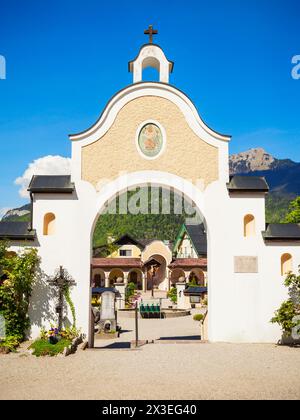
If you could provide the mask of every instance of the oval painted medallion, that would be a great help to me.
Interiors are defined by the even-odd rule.
[[[138,141],[139,147],[141,151],[146,157],[153,158],[157,156],[161,152],[163,145],[163,138],[162,133],[160,129],[156,124],[152,123],[147,123],[141,130],[139,134]]]

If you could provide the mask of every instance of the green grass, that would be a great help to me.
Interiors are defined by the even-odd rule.
[[[193,319],[196,321],[202,321],[204,317],[204,315],[202,314],[198,314],[194,315]]]
[[[63,353],[65,347],[67,347],[71,344],[71,340],[62,339],[56,344],[55,345],[51,344],[46,340],[39,339],[34,342],[30,347],[30,349],[34,349],[33,354],[38,357],[43,356],[55,356],[61,353]]]

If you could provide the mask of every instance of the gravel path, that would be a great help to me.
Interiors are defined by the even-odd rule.
[[[218,344],[150,344],[138,350],[93,350],[79,351],[70,357],[40,358],[23,354],[13,354],[0,356],[1,381],[0,386],[0,399],[275,399],[300,399],[300,349],[272,345]],[[163,325],[161,330],[156,326],[152,336],[178,332],[173,321]],[[133,320],[126,320],[129,331],[133,329]],[[188,333],[194,333],[195,324],[190,322]],[[151,320],[147,327],[152,330],[154,324]]]

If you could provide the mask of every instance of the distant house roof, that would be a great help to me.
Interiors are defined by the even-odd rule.
[[[142,264],[146,267],[149,267],[153,265],[160,266],[161,266],[161,263],[155,258],[153,257],[149,259]]]
[[[127,234],[126,234],[121,237],[113,242],[114,244],[122,246],[122,245],[126,245],[131,244],[135,245],[141,249],[145,248],[144,247],[144,244],[140,241],[135,239],[131,236]]]
[[[207,255],[207,238],[204,225],[203,223],[201,224],[183,224],[178,234],[174,244],[173,251],[175,253],[177,252],[183,238],[186,233],[188,235],[192,243],[194,249],[198,257]]]
[[[269,187],[264,177],[252,176],[239,175],[235,175],[230,177],[230,181],[227,185],[228,190],[231,192],[267,192],[269,191]]]
[[[206,255],[207,253],[207,239],[204,227],[204,224],[199,224],[195,225],[191,224],[186,224],[186,229],[193,244],[196,250],[198,255]]]
[[[186,289],[185,288],[184,295],[195,296],[197,296],[203,294],[203,293],[207,293],[207,287],[200,287],[194,286],[196,287],[191,286]]]
[[[29,230],[29,223],[27,222],[23,222],[4,221],[0,222],[0,239],[24,240],[34,240],[36,236],[36,231],[34,230]]]
[[[33,193],[60,193],[69,194],[74,192],[75,188],[74,183],[71,182],[71,175],[59,175],[55,176],[49,175],[34,175],[31,180],[28,190]]]
[[[127,267],[138,268],[142,268],[142,263],[140,258],[93,258],[92,260],[92,264],[93,268],[118,268]]]
[[[268,224],[266,229],[267,230],[262,233],[263,234],[263,238],[268,241],[277,241],[281,240],[286,241],[300,241],[300,225],[298,224]]]
[[[178,268],[193,268],[197,267],[206,268],[207,266],[207,259],[205,258],[176,258],[170,263],[169,268],[173,269]]]

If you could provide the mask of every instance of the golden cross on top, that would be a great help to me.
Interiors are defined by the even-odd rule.
[[[157,35],[158,33],[158,31],[153,29],[153,25],[149,25],[149,28],[146,30],[144,32],[145,35],[149,35],[149,43],[153,43],[153,35]]]

